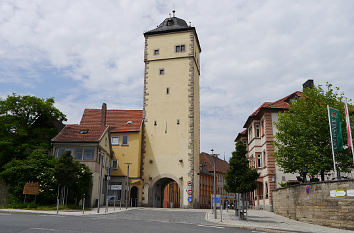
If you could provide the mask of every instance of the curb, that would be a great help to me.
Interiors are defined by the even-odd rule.
[[[209,213],[207,212],[205,216],[205,220],[211,223],[218,224],[218,225],[222,225],[230,227],[244,229],[246,230],[261,231],[275,233],[281,233],[298,232],[304,232],[302,231],[296,231],[285,229],[279,229],[269,228],[261,227],[245,226],[239,225],[241,226],[229,224],[222,222],[219,221],[217,222],[210,221],[208,217]]]
[[[104,211],[100,213],[91,213],[85,212],[85,214],[82,214],[82,211],[72,211],[74,212],[68,211],[59,211],[58,215],[56,212],[49,212],[38,210],[33,210],[37,212],[34,212],[30,210],[12,209],[0,209],[0,213],[13,214],[24,214],[41,215],[45,214],[47,215],[74,216],[84,216],[101,215],[105,215],[123,212],[126,211],[133,210],[131,209],[123,210],[123,209],[119,211],[113,212],[104,213]],[[76,213],[74,214],[69,214],[71,213]]]

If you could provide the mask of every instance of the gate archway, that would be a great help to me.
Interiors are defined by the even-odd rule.
[[[164,177],[155,182],[152,188],[152,205],[153,207],[164,208],[179,208],[181,205],[180,198],[181,194],[181,190],[178,183],[173,179],[172,178]]]

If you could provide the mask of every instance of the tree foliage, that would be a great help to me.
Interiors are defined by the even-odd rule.
[[[66,116],[54,107],[54,98],[43,99],[32,96],[21,96],[14,94],[4,99],[0,99],[0,169],[5,164],[13,159],[23,159],[30,155],[35,149],[43,148],[49,150],[50,148],[50,139],[58,133],[56,126],[59,122],[66,120]]]
[[[51,155],[47,155],[44,150],[35,150],[32,154],[25,159],[21,160],[12,160],[4,166],[4,170],[0,173],[0,177],[9,188],[11,202],[22,202],[24,197],[23,192],[24,185],[28,182],[38,182],[40,186],[39,194],[36,200],[41,204],[55,204],[58,190],[58,186],[67,187],[69,191],[68,199],[68,203],[75,203],[82,198],[83,194],[88,195],[91,189],[92,183],[92,174],[89,168],[85,165],[73,160],[70,153],[66,153],[58,159]]]
[[[43,150],[34,150],[30,156],[23,160],[13,160],[4,166],[4,170],[0,173],[0,177],[9,188],[10,197],[11,201],[18,202],[23,201],[23,191],[24,185],[28,182],[38,182],[40,186],[39,194],[37,200],[39,202],[44,204],[49,203],[55,200],[56,192],[56,182],[54,178],[54,169],[56,161],[53,156],[46,155]]]
[[[54,177],[57,181],[58,186],[62,188],[66,188],[69,192],[68,199],[72,202],[76,201],[81,199],[84,194],[88,196],[90,190],[92,185],[92,174],[90,170],[86,165],[82,164],[77,161],[73,160],[73,158],[70,154],[70,151],[67,151],[60,157],[55,167]]]
[[[340,114],[342,123],[343,135],[344,143],[347,143],[345,121],[345,117],[343,103],[344,97],[343,93],[339,93],[339,89],[327,84],[325,90],[321,86],[305,89],[302,96],[295,99],[290,102],[290,110],[279,114],[279,120],[276,124],[278,131],[276,134],[274,143],[276,150],[274,154],[277,163],[286,173],[299,173],[303,176],[307,173],[313,176],[320,173],[323,179],[325,172],[330,172],[333,168],[331,145],[328,118],[327,105],[340,110]],[[342,152],[336,153],[336,162],[339,170],[346,171],[352,165],[352,157],[349,150],[347,149]]]
[[[225,190],[231,193],[244,193],[251,192],[256,189],[257,186],[256,181],[259,175],[256,169],[249,167],[249,163],[246,156],[247,150],[246,152],[246,147],[240,140],[236,144],[236,151],[233,152],[229,164],[230,167],[225,176],[226,181]]]

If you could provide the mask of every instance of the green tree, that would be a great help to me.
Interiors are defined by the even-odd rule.
[[[259,176],[259,174],[256,169],[250,168],[248,160],[246,156],[247,152],[246,147],[240,140],[236,144],[236,150],[232,154],[232,156],[229,162],[229,169],[225,176],[226,183],[224,187],[227,192],[232,193],[241,193],[242,203],[243,203],[242,207],[247,206],[245,205],[246,197],[247,193],[254,191],[256,189],[257,185],[256,181]],[[244,211],[242,211],[241,219],[245,219],[243,215]]]
[[[41,148],[48,150],[50,149],[50,139],[58,133],[58,125],[67,118],[56,108],[54,106],[54,98],[43,99],[32,96],[21,96],[14,94],[4,99],[0,99],[0,171],[2,166],[13,159],[23,159],[30,155],[33,150]]]
[[[24,185],[28,182],[38,182],[40,186],[39,194],[37,198],[37,202],[43,204],[49,204],[55,201],[56,189],[56,182],[54,178],[54,169],[56,161],[54,157],[49,155],[45,154],[43,150],[34,150],[30,156],[23,160],[13,160],[4,166],[4,170],[0,173],[0,177],[9,188],[10,202],[22,202],[24,198],[23,191]]]
[[[81,199],[84,194],[88,196],[91,189],[92,183],[92,174],[89,168],[85,165],[81,164],[77,161],[73,160],[73,158],[70,154],[70,151],[67,151],[60,157],[55,167],[54,176],[57,182],[58,186],[58,190],[60,194],[61,203],[63,204],[72,203],[77,204],[77,201]]]
[[[327,84],[325,90],[320,86],[312,88],[306,88],[302,96],[291,101],[289,110],[279,114],[279,121],[275,124],[278,130],[276,134],[274,143],[276,150],[274,154],[277,163],[286,173],[298,173],[305,178],[307,173],[312,176],[320,174],[323,181],[325,173],[331,171],[333,166],[331,145],[328,118],[327,105],[340,110],[340,114],[342,123],[343,135],[344,143],[347,143],[345,127],[345,121],[344,108],[342,102],[345,99],[343,93],[339,93],[339,89]],[[350,151],[347,149],[342,152],[336,152],[337,169],[341,171],[348,171],[348,169],[353,163]]]

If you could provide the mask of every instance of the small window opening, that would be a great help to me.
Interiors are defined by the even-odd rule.
[[[154,126],[157,126],[157,121],[154,121]]]
[[[178,44],[175,48],[176,53],[177,52],[180,52],[181,50],[181,46],[179,45]]]
[[[154,51],[154,55],[159,55],[159,49],[155,49]]]
[[[181,52],[185,52],[185,45],[181,45]]]
[[[164,75],[164,69],[160,69],[159,72],[160,75]]]
[[[127,121],[127,124],[132,124],[134,122],[130,121]]]
[[[89,130],[90,129],[81,129],[80,132],[80,134],[87,134]]]
[[[178,118],[177,120],[177,125],[179,125],[180,124],[180,120]]]
[[[170,93],[170,89],[168,88],[166,88],[166,94],[168,95]]]

